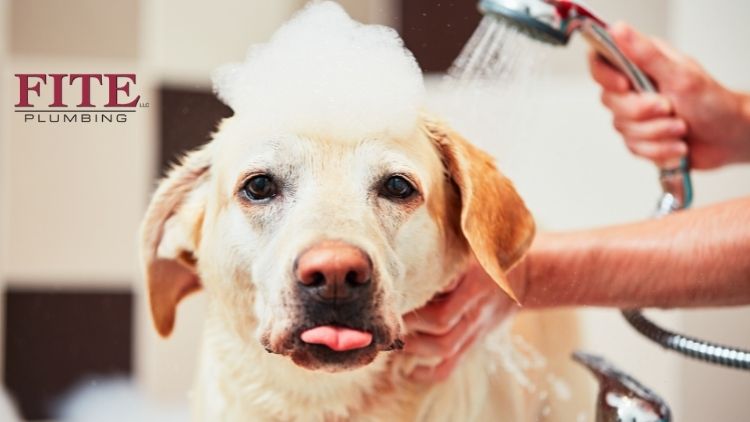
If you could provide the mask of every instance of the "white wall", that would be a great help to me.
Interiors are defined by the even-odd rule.
[[[750,38],[750,27],[746,24],[750,13],[750,3],[738,1],[727,4],[704,0],[680,1],[672,0],[669,5],[672,12],[669,28],[670,41],[700,61],[702,65],[729,87],[750,92],[750,56],[747,43]],[[750,404],[747,400],[750,389],[750,375],[738,371],[712,367],[686,360],[681,360],[681,392],[684,405],[683,412],[687,420],[746,420],[750,409]],[[683,324],[687,332],[722,343],[740,346],[750,350],[750,307],[732,309],[682,312]],[[696,192],[698,205],[750,194],[750,166],[731,168],[713,173],[699,174],[696,178]]]

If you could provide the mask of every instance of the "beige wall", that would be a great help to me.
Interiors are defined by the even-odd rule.
[[[7,192],[9,187],[9,179],[7,173],[9,166],[9,158],[6,139],[8,139],[9,130],[9,126],[6,113],[0,113],[0,289],[4,289],[5,285],[5,263],[7,262],[6,253],[8,249],[7,238],[1,234],[5,233],[9,224],[7,217],[7,207],[3,206],[5,202],[5,192]],[[4,75],[8,75],[7,58],[7,40],[8,36],[7,13],[7,1],[0,1],[0,71]],[[4,99],[9,98],[9,92],[6,78],[0,78],[0,98]],[[4,361],[4,336],[0,336],[0,361]],[[4,310],[0,304],[0,326],[4,326]],[[0,375],[2,375],[2,368],[0,368]]]
[[[149,42],[143,46],[143,56],[152,68],[157,76],[171,80],[184,81],[205,86],[212,70],[225,63],[242,60],[250,44],[259,42],[265,39],[299,7],[299,0],[252,1],[232,0],[217,0],[209,3],[199,0],[160,0],[151,2],[144,2],[145,13],[149,14],[145,23],[144,32],[150,35]]]
[[[138,51],[138,13],[139,1],[112,1],[86,0],[64,1],[34,0],[8,0],[9,8],[10,43],[9,48],[11,54],[22,56],[34,55],[65,58],[70,57],[124,58],[136,59]]]
[[[97,285],[105,284],[109,287],[129,287],[133,281],[136,256],[134,237],[146,200],[145,192],[151,181],[150,156],[155,145],[150,126],[150,110],[142,109],[129,114],[127,123],[57,124],[25,123],[20,113],[14,113],[10,106],[2,109],[10,125],[6,148],[11,159],[6,170],[10,181],[4,200],[7,215],[11,223],[4,234],[10,247],[6,252],[5,278],[9,281],[26,286],[40,282]],[[12,73],[44,68],[47,73],[65,72],[82,67],[79,61],[44,61],[23,59],[12,61],[10,72],[3,75],[9,84],[17,85]],[[98,62],[89,60],[85,66],[88,72],[139,72],[135,62]],[[144,99],[153,97],[144,81],[139,80],[136,86]],[[76,89],[66,89],[65,94],[78,94]],[[104,90],[92,90],[101,94]]]

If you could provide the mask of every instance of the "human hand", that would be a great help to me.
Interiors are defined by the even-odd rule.
[[[421,382],[435,382],[444,380],[449,376],[463,355],[475,341],[497,326],[517,308],[512,299],[505,294],[476,261],[473,261],[468,270],[446,289],[446,291],[437,295],[425,306],[406,315],[404,319],[409,334],[405,339],[404,352],[420,357],[439,358],[440,362],[435,366],[417,366],[410,375],[413,380]]]
[[[658,86],[659,93],[633,93],[626,77],[592,51],[589,58],[592,77],[603,87],[602,102],[613,112],[615,128],[624,136],[627,146],[633,153],[662,165],[670,163],[688,154],[692,168],[709,169],[735,162],[750,161],[750,96],[728,90],[711,77],[697,62],[673,49],[664,43],[639,33],[626,24],[621,23],[611,26],[611,35],[624,54],[648,75]]]

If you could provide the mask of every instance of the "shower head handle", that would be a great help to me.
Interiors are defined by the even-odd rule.
[[[657,89],[645,73],[624,55],[604,26],[593,20],[583,19],[579,29],[584,37],[595,50],[611,64],[621,71],[629,80],[635,91],[640,92],[658,93]],[[655,214],[660,217],[682,209],[688,208],[692,203],[693,197],[693,191],[688,158],[684,156],[660,164],[659,173],[659,181],[663,192],[658,202]]]
[[[566,45],[574,32],[579,31],[593,48],[615,67],[627,76],[635,90],[639,92],[657,92],[655,86],[645,74],[622,53],[608,32],[606,22],[590,9],[575,1],[567,0],[480,0],[478,6],[481,12],[513,27],[532,38],[553,45]],[[659,178],[663,191],[657,207],[657,216],[665,215],[674,211],[689,207],[692,201],[692,187],[687,156],[668,163],[661,163]]]

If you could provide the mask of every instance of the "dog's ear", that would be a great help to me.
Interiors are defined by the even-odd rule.
[[[461,205],[460,220],[461,230],[476,258],[484,269],[503,290],[517,301],[519,292],[514,291],[509,284],[505,275],[523,256],[532,241],[535,231],[535,226],[533,218],[510,181],[497,170],[491,157],[471,144],[444,124],[424,117],[423,126],[427,135],[433,142],[442,158],[447,175],[460,192]]]
[[[197,258],[195,254],[200,241],[201,227],[204,216],[207,183],[210,159],[208,149],[203,148],[189,153],[178,166],[174,167],[160,184],[153,196],[141,226],[141,259],[147,285],[152,316],[156,329],[161,336],[167,337],[173,329],[177,304],[187,295],[200,289],[201,283],[196,271]]]

